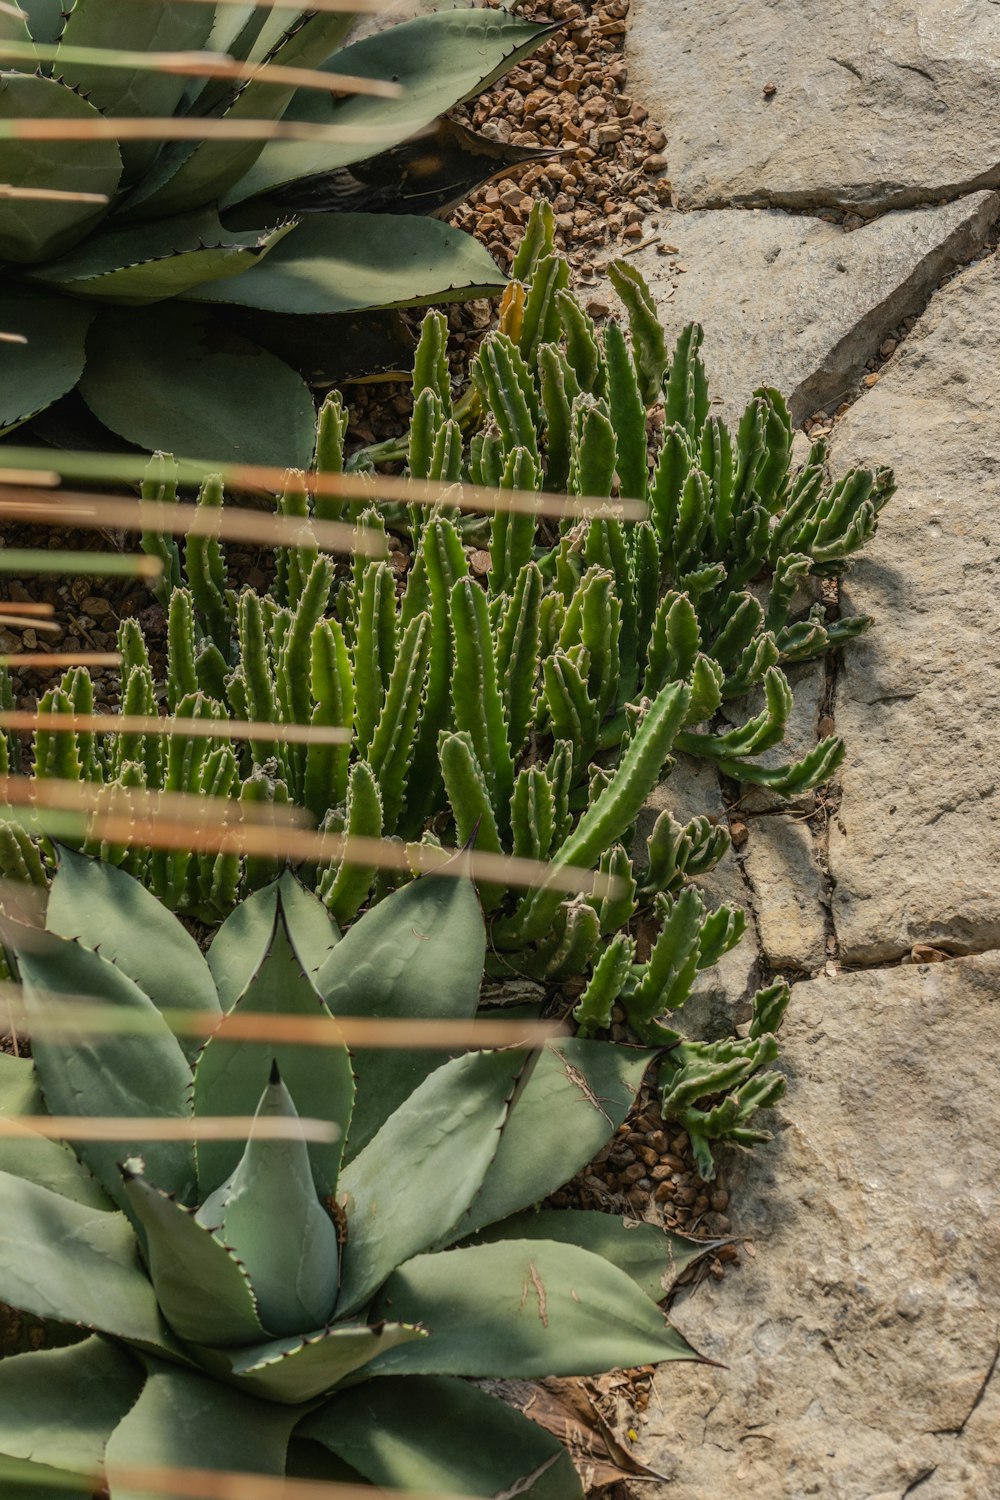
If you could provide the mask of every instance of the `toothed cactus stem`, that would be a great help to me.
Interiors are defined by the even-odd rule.
[[[353,855],[350,859],[336,861],[321,873],[316,891],[338,924],[349,922],[367,898],[377,872],[376,867]],[[367,762],[359,761],[351,766],[343,831],[347,837],[377,839],[382,836],[382,808],[377,779]]]
[[[620,495],[625,498],[645,500],[648,483],[648,471],[645,404],[641,393],[637,374],[625,335],[617,323],[611,322],[605,327],[604,334],[608,399],[611,421],[616,437],[616,466]]]
[[[191,532],[185,542],[185,571],[196,613],[208,634],[222,652],[228,652],[231,644],[232,630],[231,596],[227,589],[227,571],[219,539]],[[209,476],[203,484],[198,496],[198,506],[206,510],[222,508],[224,499],[223,485],[220,476]]]
[[[413,376],[414,397],[418,400],[425,391],[430,391],[437,399],[442,420],[453,415],[450,375],[447,353],[448,328],[447,319],[443,313],[437,310],[431,310],[424,317],[414,359]]]
[[[613,1006],[619,998],[634,961],[635,947],[634,940],[624,933],[619,933],[603,950],[573,1013],[581,1034],[587,1036],[598,1030],[606,1030],[611,1027]]]
[[[660,773],[687,712],[691,692],[684,684],[671,684],[663,689],[648,709],[631,740],[608,788],[582,816],[576,828],[558,850],[554,861],[559,868],[567,865],[592,868],[603,851],[615,842],[633,822]],[[559,893],[545,886],[525,897],[510,923],[504,926],[505,934],[527,939],[542,937],[561,898]]]
[[[452,706],[455,725],[469,734],[487,782],[502,833],[509,827],[509,805],[513,788],[514,770],[502,693],[497,677],[494,648],[485,593],[468,577],[456,582],[451,594],[451,609],[454,668],[452,683]]]
[[[538,664],[541,657],[540,629],[543,582],[540,571],[534,562],[528,562],[519,572],[496,634],[496,672],[501,685],[508,729],[508,742],[513,756],[518,756],[524,747],[534,721],[538,694]]]
[[[182,698],[199,691],[195,661],[196,631],[194,604],[191,592],[186,588],[176,588],[171,596],[168,614],[167,641],[168,660],[167,671],[167,700],[169,708],[175,713]]]
[[[439,741],[440,766],[448,799],[455,822],[458,845],[465,845],[474,834],[476,850],[494,853],[504,852],[491,791],[475,750],[471,735],[461,732],[442,732]],[[484,910],[493,910],[506,896],[506,887],[497,883],[477,882]]]
[[[154,595],[161,606],[167,608],[172,590],[181,584],[181,568],[180,553],[177,542],[169,535],[153,531],[144,531],[141,536],[142,550],[162,563],[162,570],[152,585]],[[177,498],[176,465],[171,457],[158,453],[149,462],[141,486],[141,498],[146,501],[168,504],[176,503]]]
[[[430,618],[425,613],[412,620],[402,638],[378,722],[371,741],[368,758],[372,770],[378,780],[383,810],[383,827],[387,833],[393,834],[405,800],[408,767],[412,751],[415,727],[422,703],[431,646]]]
[[[337,726],[351,729],[354,715],[354,685],[350,659],[342,628],[337,620],[328,619],[317,622],[312,634],[310,676],[312,696],[315,704],[310,721],[313,725]],[[343,802],[346,798],[351,747],[348,743],[341,745],[310,745],[307,749],[304,782],[304,804],[317,820],[321,821],[329,808]]]
[[[652,406],[662,395],[664,377],[668,363],[664,331],[652,294],[640,272],[629,261],[617,260],[608,265],[608,277],[628,311],[633,359],[639,375],[642,398],[646,406]]]

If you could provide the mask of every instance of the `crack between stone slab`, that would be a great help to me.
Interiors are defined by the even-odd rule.
[[[1000,1364],[1000,1343],[999,1341],[993,1358],[967,1414],[957,1428],[933,1430],[933,1436],[949,1436],[957,1439],[962,1437],[972,1417],[984,1398],[991,1382]]]
[[[905,1500],[937,1472],[937,1464],[920,1473],[907,1487],[902,1493],[901,1500]]]
[[[691,202],[681,200],[675,205],[679,211],[738,209],[777,209],[800,214],[817,214],[830,211],[858,215],[868,223],[888,212],[915,208],[932,207],[954,202],[982,191],[1000,190],[1000,161],[992,167],[972,178],[923,187],[885,182],[872,182],[847,191],[833,186],[793,190],[761,188],[731,195],[714,195]]]

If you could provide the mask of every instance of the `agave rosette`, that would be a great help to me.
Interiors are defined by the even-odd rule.
[[[452,127],[443,153],[439,118],[533,50],[549,28],[501,12],[459,8],[415,17],[351,42],[355,13],[168,0],[76,0],[65,17],[54,0],[28,0],[0,10],[0,182],[14,193],[0,196],[0,329],[27,341],[5,343],[0,373],[0,433],[17,427],[76,389],[103,426],[141,448],[307,466],[315,435],[312,398],[301,373],[276,353],[308,344],[317,318],[332,349],[348,322],[388,309],[486,294],[501,289],[504,277],[479,243],[429,215],[523,155]],[[320,139],[36,139],[17,134],[29,123],[100,128],[103,119],[176,118],[227,128],[260,121],[324,129]],[[176,55],[327,73],[340,92],[290,84],[284,71],[231,82],[163,69]],[[399,89],[393,97],[363,91],[373,82]]]
[[[128,1468],[147,1463],[336,1477],[463,1494],[580,1497],[580,1483],[559,1441],[465,1378],[580,1374],[695,1355],[658,1307],[666,1281],[703,1248],[606,1214],[534,1208],[586,1164],[622,1123],[653,1053],[567,1037],[529,1054],[515,1050],[447,1054],[249,1041],[225,1036],[237,1015],[471,1017],[477,1008],[486,934],[474,889],[466,877],[425,876],[376,905],[341,938],[322,905],[288,874],[244,902],[218,931],[206,958],[180,923],[124,871],[64,850],[43,930],[8,928],[34,1030],[33,1061],[0,1056],[0,1106],[8,1113],[185,1117],[250,1114],[318,1119],[336,1126],[334,1142],[294,1139],[80,1142],[76,1149],[41,1139],[0,1142],[0,1301],[88,1333],[80,1343],[0,1360],[0,1455],[34,1481],[45,1466],[67,1493],[104,1468],[113,1500],[130,1495]],[[113,1035],[72,1029],[81,996],[121,1009],[125,1025]],[[206,1043],[183,1042],[164,1009],[202,1011],[218,1021]]]

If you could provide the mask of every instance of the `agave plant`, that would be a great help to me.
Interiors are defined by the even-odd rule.
[[[486,85],[536,47],[548,28],[496,11],[462,8],[421,16],[344,46],[357,18],[349,12],[296,10],[248,0],[245,5],[131,0],[75,0],[65,15],[48,0],[27,0],[0,13],[0,181],[15,190],[0,202],[0,328],[26,341],[6,343],[0,375],[0,433],[17,427],[75,389],[103,425],[138,448],[308,466],[314,437],[313,402],[301,374],[274,351],[304,348],[316,318],[331,350],[344,338],[344,322],[372,311],[497,292],[505,279],[479,244],[428,215],[525,155],[434,122],[443,112]],[[205,139],[155,140],[94,134],[105,121],[138,117],[205,128]],[[33,127],[66,132],[71,138],[37,139]],[[308,86],[296,87],[295,70],[312,70]],[[219,74],[245,66],[237,82],[210,75]],[[265,138],[269,123],[284,134]]]
[[[653,1053],[578,1039],[555,1040],[539,1051],[482,1051],[459,1055],[246,1041],[232,1035],[234,1018],[262,1012],[301,1017],[471,1017],[477,1006],[486,935],[474,888],[459,872],[425,877],[379,903],[341,939],[322,905],[287,874],[236,909],[204,955],[177,920],[123,871],[65,850],[49,901],[46,931],[6,924],[24,989],[33,1060],[0,1057],[0,1102],[5,1112],[207,1119],[224,1114],[326,1122],[335,1139],[272,1138],[258,1126],[247,1142],[131,1139],[75,1147],[25,1137],[0,1144],[0,1300],[43,1318],[90,1332],[80,1343],[0,1361],[0,1454],[20,1463],[24,1483],[49,1479],[61,1496],[105,1473],[112,1500],[130,1496],[128,1468],[145,1463],[363,1479],[427,1491],[569,1500],[583,1490],[557,1439],[461,1377],[525,1377],[578,1373],[696,1356],[659,1310],[665,1277],[705,1248],[601,1213],[533,1209],[606,1145],[627,1114]],[[101,1036],[80,1026],[81,997],[112,1008],[121,1025]],[[185,1042],[176,1016],[209,1021],[205,1044]]]

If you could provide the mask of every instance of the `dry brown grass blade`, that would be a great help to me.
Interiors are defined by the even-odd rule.
[[[391,1500],[459,1500],[469,1499],[438,1490],[431,1492],[403,1491],[342,1482],[276,1477],[242,1472],[159,1466],[155,1467],[114,1464],[112,1474],[116,1488],[148,1494],[156,1500],[228,1500]],[[39,1492],[39,1500],[44,1500],[44,1490]]]
[[[146,817],[154,824],[161,815],[171,827],[178,825],[190,835],[191,825],[213,818],[219,828],[225,827],[228,819],[245,824],[260,824],[274,831],[275,839],[293,828],[301,828],[309,823],[309,814],[292,804],[241,803],[234,799],[199,796],[187,793],[157,791],[52,778],[37,779],[30,776],[0,776],[0,803],[89,814],[106,810],[111,816]]]
[[[61,1036],[115,1036],[125,1034],[159,1034],[164,1021],[176,1035],[203,1039],[218,1034],[220,1041],[384,1049],[476,1049],[536,1047],[570,1032],[561,1021],[492,1018],[448,1019],[399,1019],[356,1017],[333,1018],[230,1011],[220,1032],[222,1019],[218,1014],[167,1008],[150,1015],[96,1002],[93,996],[38,991],[29,1017],[22,1002],[23,990],[18,984],[1,984],[0,989],[0,1016],[6,1010],[6,1024],[23,1033],[53,1039]],[[30,938],[21,933],[18,942],[30,949]],[[45,998],[51,993],[52,1005]]]
[[[35,712],[30,710],[0,711],[0,730],[111,734],[146,734],[178,737],[249,741],[274,741],[286,744],[323,745],[351,743],[353,736],[350,728],[254,721],[220,720],[113,714],[72,714]],[[24,622],[41,629],[36,621]],[[0,623],[7,623],[8,617],[0,617]]]
[[[399,0],[185,0],[185,3],[202,4],[242,5],[250,3],[259,8],[300,12],[378,14],[389,12],[399,4]]]
[[[82,119],[60,118],[8,119],[0,121],[0,140],[69,141],[109,140],[120,141],[285,141],[378,146],[394,139],[391,131],[316,124],[302,121],[231,118],[227,117],[103,117]]]
[[[0,467],[0,484],[27,485],[38,487],[57,487],[61,482],[60,475],[53,471],[35,470],[20,468]]]
[[[228,505],[224,507],[113,497],[90,492],[61,491],[49,498],[28,487],[19,493],[0,488],[0,516],[79,529],[111,529],[127,531],[148,531],[181,536],[195,535],[273,546],[317,546],[326,551],[383,557],[385,549],[376,536],[365,536],[349,523],[266,513]]]
[[[238,83],[253,81],[333,93],[364,95],[392,99],[400,97],[403,91],[399,85],[390,81],[264,62],[241,62],[224,53],[206,51],[152,51],[144,53],[110,47],[77,47],[1,40],[0,59],[57,63],[61,61],[100,67],[232,81]]]
[[[195,820],[174,822],[162,817],[96,812],[87,816],[85,836],[131,847],[173,849],[204,853],[228,853],[299,863],[325,863],[344,860],[354,864],[395,871],[445,874],[456,878],[467,874],[476,881],[504,884],[512,888],[546,888],[573,896],[618,897],[622,884],[616,877],[576,867],[487,852],[459,850],[344,835],[301,828],[277,828],[223,820],[210,825]],[[4,795],[4,784],[0,779],[0,801]],[[231,803],[238,815],[242,804]]]
[[[110,202],[109,195],[101,193],[20,186],[9,184],[0,184],[0,200],[30,200],[103,204]]]
[[[4,343],[18,345],[27,345],[28,339],[23,334],[0,331],[0,343]]]
[[[38,668],[63,668],[77,666],[113,667],[120,664],[121,658],[119,652],[77,651],[60,653],[28,652],[0,655],[0,666],[20,670],[27,667]]]
[[[21,629],[33,629],[37,631],[51,633],[58,633],[61,627],[53,621],[43,620],[32,614],[16,613],[5,609],[0,611],[0,625],[6,628]]]
[[[639,501],[563,495],[517,490],[499,490],[467,484],[458,487],[391,476],[308,472],[300,477],[301,485],[313,495],[379,504],[380,500],[432,507],[446,503],[466,512],[527,514],[563,520],[584,519],[598,514],[622,520],[641,521],[649,514],[647,505]],[[0,485],[22,486],[20,494],[0,493],[0,513],[46,522],[70,524],[72,506],[86,507],[93,515],[92,524],[123,529],[180,530],[181,507],[170,503],[109,498],[91,491],[60,491],[49,501],[35,492],[35,478],[7,481],[0,470]],[[181,479],[195,467],[201,478],[216,474],[231,487],[251,491],[280,493],[289,477],[288,471],[278,467],[208,462],[182,465]],[[283,522],[289,535],[314,533],[316,543],[331,551],[362,550],[365,543],[345,541],[346,523],[259,516],[262,534],[269,522]],[[188,512],[209,512],[199,523],[200,534],[226,536],[228,523],[209,519],[227,513],[216,507],[188,507]],[[128,519],[129,511],[137,518],[139,505],[146,506],[150,520]],[[263,535],[240,535],[239,539],[262,540]]]
[[[55,606],[50,602],[6,601],[0,600],[0,615],[5,615],[9,613],[16,613],[23,616],[44,617],[55,615]]]
[[[338,1138],[339,1128],[330,1122],[306,1117],[205,1116],[197,1119],[156,1116],[114,1116],[10,1115],[0,1114],[0,1138],[23,1138],[32,1134],[52,1140],[107,1142],[135,1140],[168,1141],[244,1140],[252,1133],[258,1139],[283,1140],[305,1140],[318,1143],[330,1143]]]

